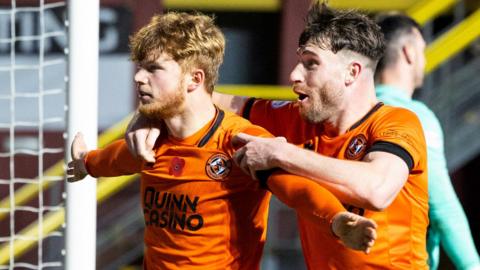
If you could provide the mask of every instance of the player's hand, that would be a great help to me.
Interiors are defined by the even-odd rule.
[[[84,138],[82,133],[77,133],[72,143],[71,148],[71,153],[72,161],[68,163],[67,174],[67,182],[75,182],[80,180],[84,178],[88,175],[85,165],[84,159],[88,151],[85,142]]]
[[[269,138],[265,138],[253,136],[244,133],[240,133],[233,137],[232,142],[233,145],[244,145],[234,153],[233,158],[237,165],[246,173],[250,175],[254,179],[256,179],[256,171],[270,169],[279,166],[276,162],[278,152],[283,144],[288,143],[284,137]]]
[[[333,221],[331,225],[331,229],[336,236],[340,238],[344,245],[352,249],[363,251],[366,254],[368,254],[373,246],[377,237],[377,231],[376,233],[377,225],[374,220],[367,218],[346,211],[338,213],[334,216]]]
[[[160,129],[158,124],[153,121],[148,119],[137,112],[132,119],[129,124],[127,130],[125,134],[125,138],[128,148],[130,152],[134,157],[143,159],[147,163],[155,163],[155,154],[153,150],[156,141],[160,134]]]

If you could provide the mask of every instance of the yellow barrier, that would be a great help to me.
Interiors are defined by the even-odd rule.
[[[128,176],[124,176],[112,178],[101,178],[98,180],[97,193],[97,202],[100,203],[136,179],[138,175],[130,175]],[[43,227],[42,235],[45,236],[58,229],[64,223],[65,217],[65,213],[63,209],[61,210],[47,213],[44,217],[42,225]],[[37,245],[38,240],[22,240],[18,239],[14,241],[13,256],[16,257],[20,256],[25,252]],[[38,222],[35,222],[18,233],[18,235],[35,239],[39,238],[39,229]],[[0,266],[8,262],[10,257],[10,246],[8,242],[0,246]]]
[[[424,0],[422,1],[418,1],[413,5],[407,9],[406,13],[413,18],[417,22],[421,25],[423,25],[434,18],[441,14],[454,5],[458,0]]]
[[[58,228],[64,221],[64,209],[49,213],[45,215],[43,224],[43,236],[47,235]],[[14,250],[13,248],[14,258],[22,254],[27,251],[32,247],[37,244],[37,240],[22,240],[18,239],[14,241]],[[38,238],[38,222],[35,222],[20,232],[19,234],[25,237],[34,238]],[[8,262],[10,257],[10,246],[8,242],[0,247],[0,266]]]
[[[376,0],[364,0],[360,1],[356,0],[330,0],[327,4],[331,7],[339,9],[351,9],[351,8],[369,11],[376,12],[394,10],[405,10],[419,0],[391,0],[387,1],[383,0],[382,1]]]
[[[216,91],[227,94],[241,96],[246,96],[260,98],[268,99],[287,100],[292,100],[297,98],[297,97],[290,86],[285,86],[263,85],[220,85],[216,87]]]
[[[14,199],[16,206],[24,204],[30,200],[34,197],[38,195],[39,188],[39,184],[25,184],[15,192]],[[44,173],[45,176],[59,176],[63,175],[64,170],[63,165],[64,165],[63,161],[58,162]],[[0,201],[0,209],[5,209],[10,208],[10,197],[6,197]],[[42,185],[42,189],[47,189],[54,181],[43,181]],[[7,216],[8,212],[0,212],[0,221],[3,220]]]
[[[427,74],[431,72],[442,63],[459,52],[480,36],[480,9],[477,9],[476,11],[457,25],[430,44],[426,50],[426,55],[427,61],[425,70]]]
[[[278,12],[282,7],[282,0],[244,0],[240,1],[224,0],[163,0],[163,6],[167,9],[189,9],[213,11],[244,11],[267,12]],[[378,12],[378,11],[397,10],[406,10],[418,0],[392,0],[388,1],[370,0],[365,0],[361,1],[355,0],[331,0],[327,3],[333,8],[344,9],[354,8],[364,10]]]
[[[220,11],[240,11],[275,12],[280,10],[281,6],[281,0],[244,0],[240,1],[224,0],[163,0],[163,6],[168,9],[193,9],[197,10]]]

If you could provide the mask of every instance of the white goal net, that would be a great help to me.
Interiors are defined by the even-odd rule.
[[[65,1],[27,0],[0,0],[0,269],[64,269],[64,205],[63,161],[65,141],[66,80],[67,68],[65,50],[67,37],[65,23],[66,6]]]

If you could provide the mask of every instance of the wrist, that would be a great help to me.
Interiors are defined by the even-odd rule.
[[[288,164],[291,151],[291,147],[297,147],[287,142],[285,142],[280,144],[275,148],[274,154],[272,156],[272,162],[271,167],[284,168]]]
[[[82,172],[85,176],[88,175],[93,175],[89,172],[88,165],[88,152],[86,152],[82,154],[81,159],[83,166],[84,167],[81,167]]]
[[[338,222],[338,218],[339,213],[338,213],[329,220],[330,228],[331,232],[334,237],[339,238],[340,230]]]

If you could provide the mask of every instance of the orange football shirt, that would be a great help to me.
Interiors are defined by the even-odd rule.
[[[233,162],[231,158],[235,149],[231,143],[232,137],[240,131],[251,135],[272,137],[267,131],[234,114],[218,111],[215,119],[190,137],[181,140],[162,134],[155,146],[156,163],[148,167],[131,157],[124,140],[117,141],[103,149],[89,152],[85,158],[87,169],[92,176],[114,176],[141,172],[141,198],[145,223],[145,246],[144,269],[258,269],[266,235],[267,216],[270,193],[241,171]],[[333,216],[337,213],[345,210],[340,202],[325,189],[309,180],[278,172],[269,177],[268,187],[283,201],[295,209],[320,230],[330,232],[330,223]]]
[[[377,239],[369,255],[348,249],[331,237],[319,231],[316,226],[299,215],[300,236],[306,263],[309,269],[427,269],[426,234],[428,223],[428,196],[426,146],[421,124],[415,114],[407,110],[378,104],[364,117],[355,124],[344,134],[334,137],[330,137],[323,133],[321,125],[310,124],[301,118],[297,102],[257,100],[250,99],[245,106],[243,113],[252,123],[264,127],[276,136],[284,136],[291,142],[330,157],[346,160],[361,160],[366,153],[373,151],[384,151],[395,154],[405,160],[410,170],[408,180],[391,205],[381,212],[372,211],[344,204],[348,210],[377,221]]]
[[[267,190],[260,188],[257,181],[252,180],[233,164],[231,157],[234,150],[230,142],[232,134],[242,131],[257,135],[269,133],[259,128],[250,128],[249,122],[236,116],[222,111],[212,122],[191,136],[181,140],[165,135],[158,140],[155,150],[156,163],[150,168],[135,160],[129,153],[124,140],[117,141],[104,149],[89,152],[86,161],[89,173],[93,176],[111,176],[141,172],[141,199],[145,223],[145,232],[144,236],[145,246],[144,269],[258,269],[266,235],[267,217],[270,194]]]

